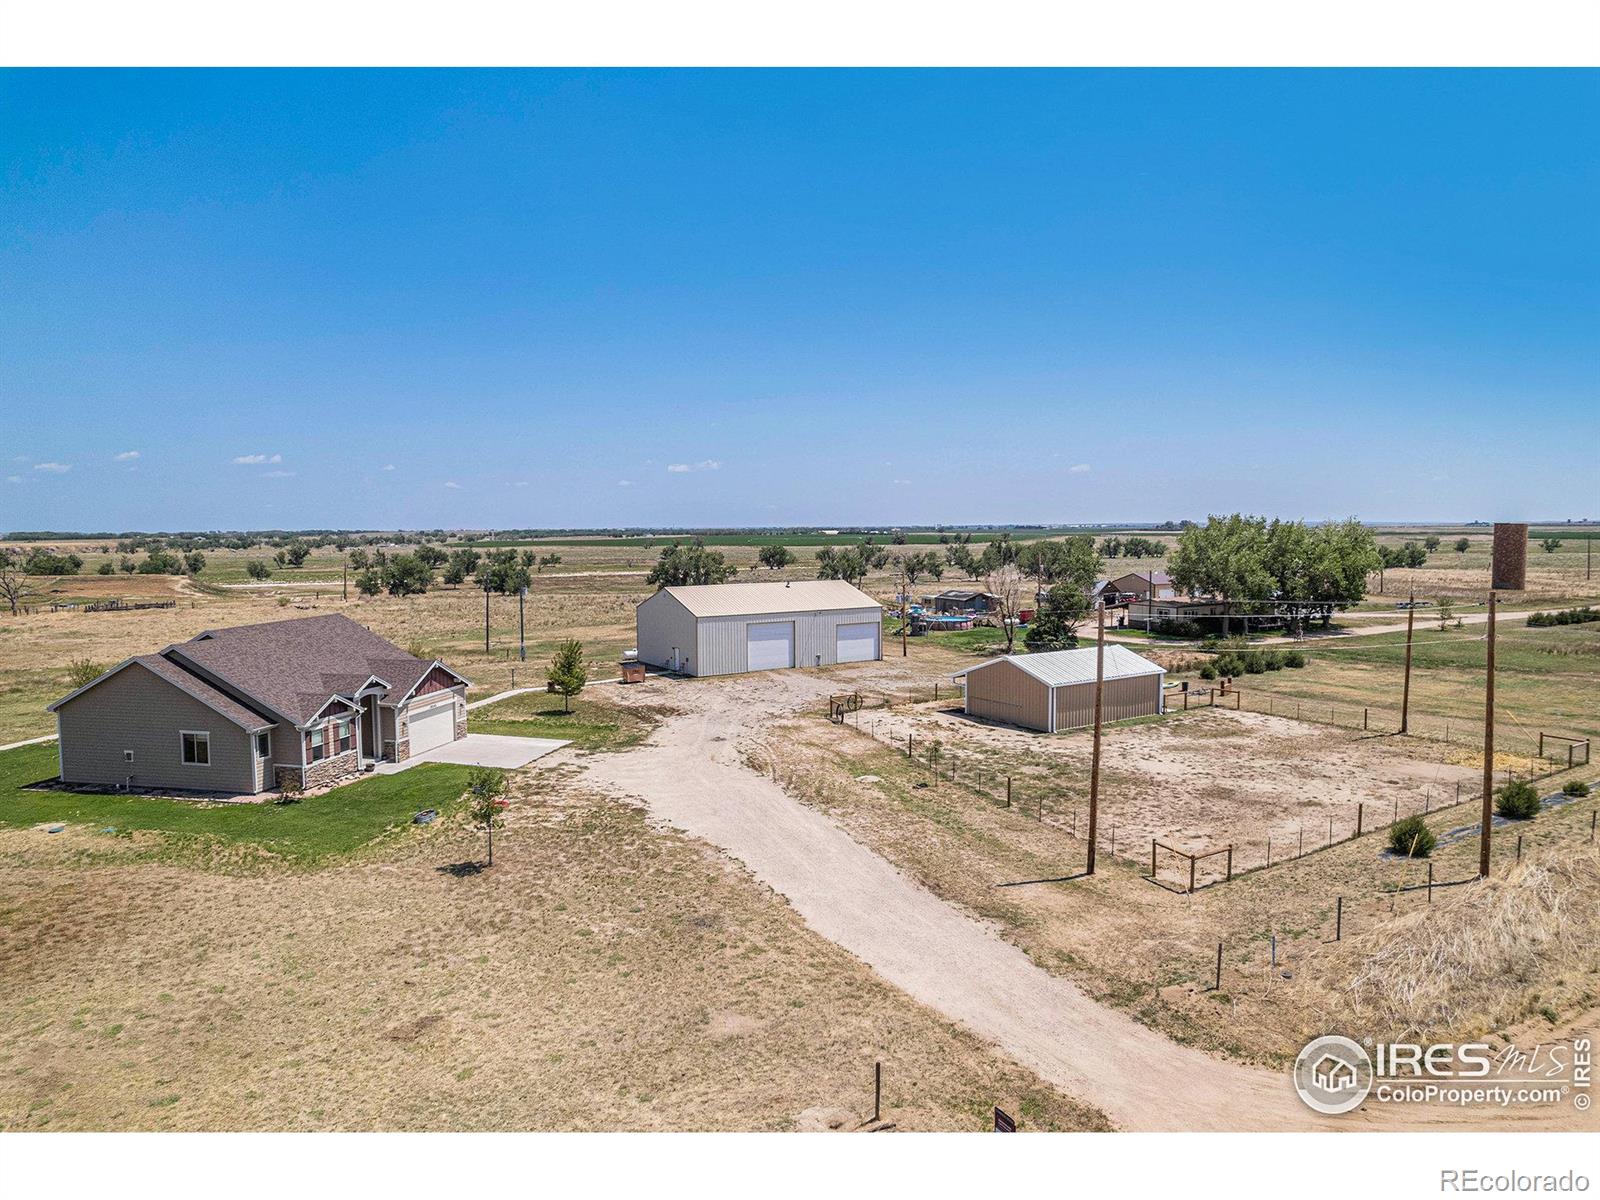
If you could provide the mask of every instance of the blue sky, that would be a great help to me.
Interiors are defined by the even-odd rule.
[[[887,71],[0,72],[0,529],[695,525],[1083,521],[1178,518],[1220,511],[1397,520],[1594,516],[1600,339],[1600,75],[1590,72]]]

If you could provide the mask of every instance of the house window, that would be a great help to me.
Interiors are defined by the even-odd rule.
[[[256,734],[256,752],[259,757],[264,759],[270,757],[270,732],[264,731]]]
[[[186,765],[209,765],[209,732],[184,731],[181,735],[182,762]]]
[[[336,753],[345,753],[354,748],[354,724],[352,719],[345,719],[336,723],[335,728]]]
[[[317,727],[309,732],[307,736],[307,757],[310,762],[318,761],[327,756],[327,750],[324,727]]]

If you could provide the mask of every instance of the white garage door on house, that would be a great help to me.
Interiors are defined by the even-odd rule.
[[[409,753],[413,756],[445,744],[455,739],[455,706],[453,701],[429,709],[412,711],[409,720]]]
[[[747,670],[754,671],[760,670],[790,668],[795,665],[794,652],[794,622],[764,622],[747,625]]]
[[[874,622],[870,623],[844,624],[837,627],[836,662],[841,663],[875,661],[878,657],[878,638],[881,624]]]

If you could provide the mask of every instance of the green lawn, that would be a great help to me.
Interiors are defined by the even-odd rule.
[[[654,723],[649,717],[631,710],[610,706],[579,696],[573,699],[571,713],[564,712],[561,698],[544,692],[534,692],[514,697],[469,713],[469,732],[517,736],[564,739],[585,750],[616,750],[637,744],[647,736]]]
[[[0,753],[0,825],[26,827],[44,823],[89,824],[100,829],[157,831],[184,838],[214,839],[222,843],[253,846],[301,866],[353,851],[389,831],[409,826],[415,813],[425,808],[452,811],[465,790],[470,767],[426,763],[397,774],[370,777],[294,803],[216,804],[156,797],[24,790],[30,784],[55,777],[58,769],[55,744],[43,744]]]

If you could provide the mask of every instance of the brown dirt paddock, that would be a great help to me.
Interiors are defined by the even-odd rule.
[[[1152,838],[1194,855],[1233,845],[1236,872],[1265,863],[1270,837],[1274,862],[1301,850],[1309,852],[1328,844],[1330,819],[1335,842],[1354,833],[1358,805],[1364,806],[1363,826],[1368,832],[1404,815],[1456,803],[1458,783],[1463,797],[1478,794],[1481,771],[1448,761],[1451,750],[1426,741],[1361,733],[1261,714],[1217,709],[1172,714],[1109,728],[1103,734],[1100,824],[1102,853],[1108,851],[1113,827],[1118,856],[1147,863]],[[909,733],[921,761],[936,739],[943,767],[989,794],[1004,797],[1006,776],[1012,776],[1013,803],[1026,807],[1043,801],[1048,819],[1084,835],[1091,747],[1087,731],[1048,736],[972,720],[948,707],[928,704],[908,709],[868,710],[859,715],[861,732],[904,748]],[[1220,856],[1208,867],[1212,876],[1224,870]],[[1175,869],[1178,861],[1162,855],[1164,866]]]

